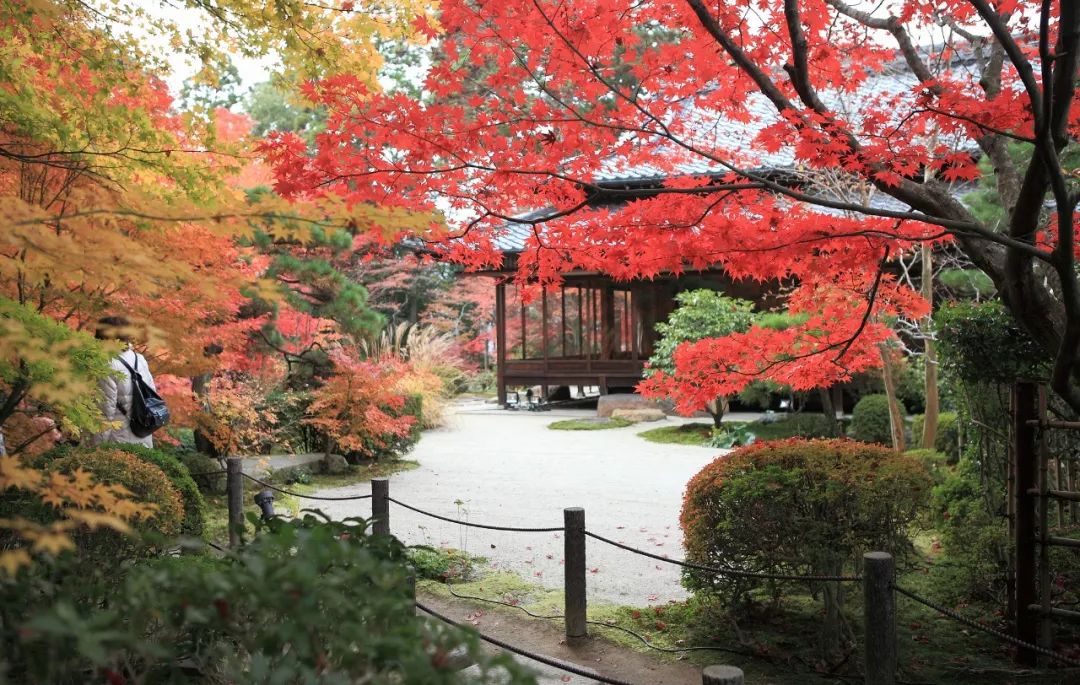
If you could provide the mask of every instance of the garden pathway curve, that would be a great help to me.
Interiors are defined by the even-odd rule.
[[[562,527],[564,507],[584,506],[588,530],[638,548],[679,559],[683,556],[678,517],[687,480],[724,450],[692,446],[653,444],[634,434],[666,423],[646,423],[624,428],[594,431],[554,431],[546,426],[559,419],[594,415],[592,411],[514,412],[475,401],[455,404],[446,427],[426,432],[409,458],[419,461],[419,468],[393,475],[390,481],[391,498],[452,518],[516,527]],[[405,543],[458,548],[488,558],[494,567],[511,571],[532,582],[552,588],[562,588],[563,539],[561,533],[514,533],[482,530],[431,519],[391,504],[391,530]],[[644,606],[685,598],[678,567],[629,553],[590,539],[587,550],[589,599],[626,605]],[[333,516],[370,515],[370,504],[365,501],[317,503],[318,508]],[[368,483],[322,491],[323,496],[369,492]]]

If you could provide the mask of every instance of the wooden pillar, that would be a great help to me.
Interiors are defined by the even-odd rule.
[[[744,685],[744,674],[742,670],[734,666],[722,665],[714,665],[704,668],[702,675],[702,685]]]
[[[548,298],[548,294],[546,288],[542,288],[541,293],[541,318],[542,334],[541,338],[542,352],[542,356],[544,363],[544,372],[545,378],[548,374],[549,358],[549,344],[550,340]],[[547,383],[541,384],[541,398],[546,399],[547,387]]]
[[[375,478],[371,480],[372,528],[373,534],[386,536],[390,535],[389,505],[389,482],[387,478]]]
[[[506,350],[507,339],[506,322],[506,304],[505,283],[497,283],[496,288],[495,315],[496,321],[496,366],[498,402],[500,406],[505,406],[507,399],[505,378],[506,372],[506,361],[507,357]]]
[[[895,575],[895,563],[892,555],[884,552],[870,552],[863,555],[863,567],[865,652],[864,663],[866,685],[894,685],[896,680],[897,658],[897,648],[894,579]]]
[[[565,359],[567,356],[567,328],[568,324],[566,314],[566,291],[565,286],[560,286],[561,325],[560,323],[561,337],[561,356]]]
[[[1038,613],[1031,608],[1037,602],[1035,561],[1036,531],[1035,497],[1032,493],[1036,487],[1037,445],[1036,426],[1029,422],[1037,420],[1037,385],[1028,381],[1014,384],[1012,402],[1013,426],[1013,473],[1015,500],[1014,564],[1015,580],[1016,638],[1035,644],[1038,639]],[[1017,650],[1015,661],[1021,665],[1033,666],[1037,665],[1037,655],[1032,651],[1022,648]]]
[[[241,457],[228,457],[226,461],[227,467],[227,494],[229,545],[230,549],[237,549],[243,544],[244,524],[243,506],[244,498],[244,479],[242,471],[243,461]]]
[[[614,359],[615,338],[618,333],[615,329],[614,289],[609,285],[605,285],[601,291],[601,354],[601,359]]]
[[[585,516],[583,508],[564,508],[564,597],[565,635],[569,641],[587,636],[586,610],[586,551]]]

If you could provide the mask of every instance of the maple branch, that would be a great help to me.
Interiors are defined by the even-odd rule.
[[[867,326],[872,316],[874,306],[879,288],[882,281],[887,266],[890,253],[890,248],[886,245],[881,259],[878,266],[877,273],[867,296],[867,306],[859,325],[855,332],[834,358],[833,362],[838,362],[848,351]]]
[[[1002,129],[985,124],[970,116],[954,112],[949,112],[930,106],[924,106],[917,109],[913,110],[912,115],[924,112],[933,113],[948,118],[969,123],[989,133],[1006,137],[1021,142],[1029,144],[1035,144],[1036,140],[1031,137],[1024,136]]]
[[[985,0],[968,0],[980,16],[987,24],[1015,68],[1023,84],[1031,105],[1031,109],[1037,118],[1041,116],[1042,104],[1042,95],[1034,76],[1034,71],[1031,64],[1024,55],[1018,44],[1014,40],[1011,32],[1002,16]]]
[[[867,27],[886,31],[891,34],[896,41],[907,64],[920,82],[930,81],[934,78],[929,69],[921,58],[908,33],[900,23],[898,18],[891,15],[885,18],[875,17],[869,12],[860,11],[840,0],[827,0],[825,1],[841,14],[854,20]],[[942,93],[941,85],[934,85],[930,89],[937,94]]]
[[[815,91],[810,80],[808,65],[808,43],[803,29],[797,0],[784,0],[784,15],[790,39],[794,64],[785,64],[784,68],[789,75],[796,91],[804,103],[813,110],[821,114],[826,114],[828,110]]]

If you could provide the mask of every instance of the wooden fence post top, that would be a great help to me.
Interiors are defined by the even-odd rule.
[[[740,668],[727,665],[711,665],[704,669],[702,675],[702,681],[703,685],[743,685],[744,681],[744,673]]]
[[[880,551],[876,551],[872,552],[868,552],[864,553],[864,559],[874,561],[882,561],[891,560],[893,556],[889,553]]]

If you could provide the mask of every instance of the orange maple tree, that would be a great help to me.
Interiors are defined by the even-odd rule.
[[[558,0],[511,0],[496,3],[449,0],[441,4],[439,56],[427,77],[423,101],[399,93],[376,94],[345,74],[310,83],[305,92],[331,113],[314,155],[296,135],[275,135],[262,149],[275,169],[278,191],[291,197],[334,196],[355,204],[375,202],[446,212],[452,233],[420,236],[443,241],[444,254],[475,269],[500,263],[496,239],[515,223],[533,232],[519,261],[518,280],[554,283],[569,269],[598,271],[623,280],[718,266],[735,278],[795,283],[787,307],[806,317],[781,333],[757,327],[744,334],[686,345],[676,356],[676,381],[683,392],[717,396],[762,375],[801,389],[848,378],[854,371],[881,364],[876,346],[894,335],[882,322],[893,316],[920,318],[928,304],[888,272],[890,259],[925,244],[952,241],[971,263],[991,277],[1012,313],[1055,362],[1052,386],[1080,410],[1080,283],[1075,236],[1076,187],[1062,158],[1078,130],[1074,88],[1080,44],[1080,14],[1074,4],[979,0],[850,4],[844,0],[767,0],[751,4],[684,0],[565,2]],[[984,179],[1001,210],[999,220],[978,216],[959,198],[962,184]],[[824,175],[840,180],[828,188],[814,181]]]

